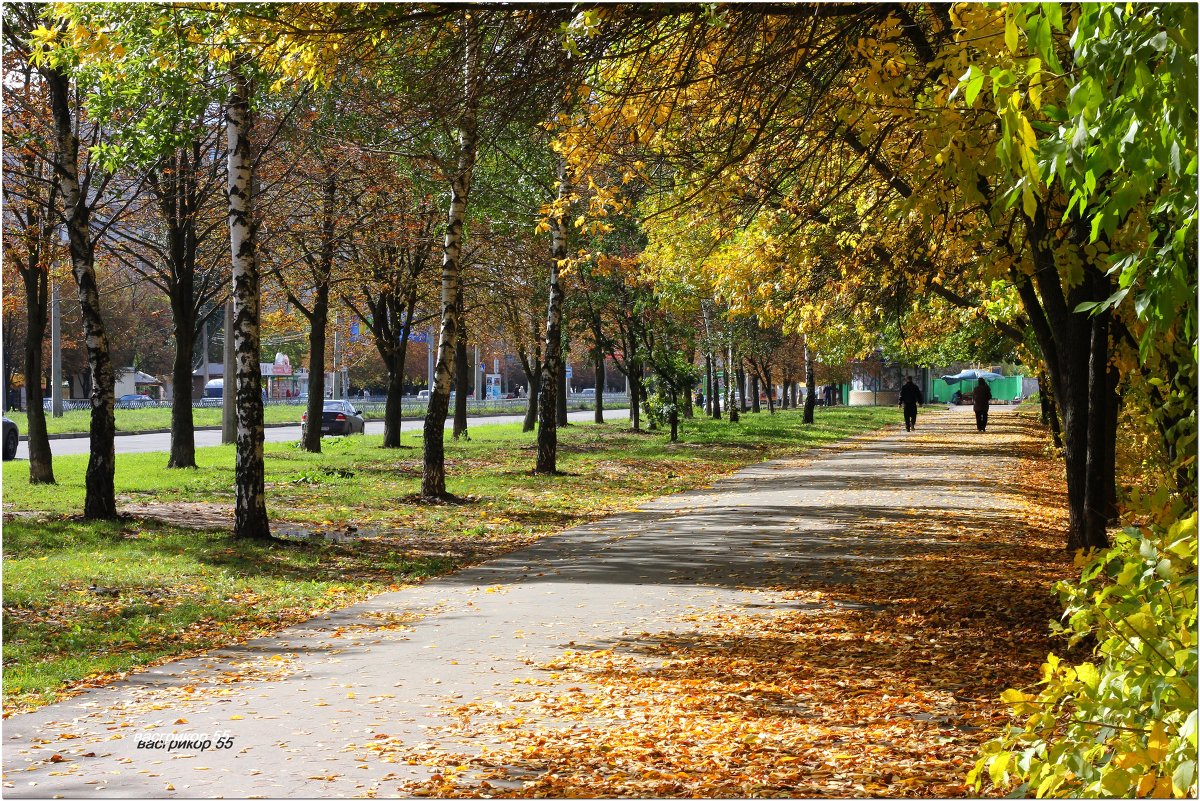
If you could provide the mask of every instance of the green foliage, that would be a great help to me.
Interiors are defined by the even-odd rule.
[[[1094,638],[1097,660],[1070,666],[1052,654],[1045,663],[1039,690],[1034,694],[1009,689],[1002,696],[1020,722],[986,746],[969,779],[979,788],[986,778],[1000,788],[1020,781],[1014,793],[1047,797],[1075,796],[1096,797],[1197,797],[1197,517],[1195,513],[1168,526],[1125,529],[1111,548],[1090,558],[1079,581],[1061,583],[1058,588],[1066,610],[1066,625],[1055,626],[1075,644]]]
[[[1088,247],[1106,255],[1109,274],[1119,278],[1114,294],[1101,302],[1082,304],[1077,311],[1100,311],[1132,301],[1140,367],[1160,393],[1153,408],[1179,472],[1180,491],[1191,492],[1195,485],[1197,312],[1195,300],[1197,293],[1197,7],[1193,4],[1083,4],[1070,42],[1073,64],[1065,108],[1053,110],[1059,124],[1055,132],[1037,141],[1040,178],[1049,186],[1059,183],[1069,199],[1066,215],[1075,214],[1090,226]],[[1023,17],[1031,49],[1047,64],[1054,51],[1049,36],[1035,35],[1060,8],[1050,3],[1040,6],[1041,12]],[[1037,93],[1032,78],[1025,91],[1032,103]]]
[[[1024,200],[1061,192],[1068,200],[1063,220],[1074,219],[1085,234],[1083,253],[1103,264],[1118,283],[1111,297],[1077,307],[1078,313],[1112,311],[1137,347],[1136,363],[1120,367],[1144,379],[1143,398],[1161,436],[1176,487],[1129,500],[1132,510],[1158,523],[1120,533],[1111,549],[1090,558],[1079,581],[1060,586],[1071,644],[1095,641],[1096,662],[1070,665],[1051,655],[1036,695],[1010,689],[1004,696],[1022,722],[986,747],[971,777],[979,786],[986,778],[1001,788],[1019,781],[1015,793],[1043,796],[1196,796],[1197,788],[1196,570],[1196,420],[1197,8],[1193,5],[1083,4],[1065,31],[1059,4],[1010,5],[1004,39],[1015,54],[1023,31],[1029,49],[1003,82],[996,75],[993,89],[1005,126],[999,154],[1009,170],[1009,193]],[[1062,107],[1041,106],[1042,80],[1065,80]],[[1021,110],[1026,100],[1052,123],[1039,122],[1036,136]],[[1064,75],[1057,56],[1070,52],[1069,69]],[[1071,34],[1068,45],[1053,35],[1054,30]]]

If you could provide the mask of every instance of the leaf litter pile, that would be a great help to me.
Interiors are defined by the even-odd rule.
[[[1046,652],[1063,646],[1048,637],[1048,621],[1059,613],[1049,586],[1072,570],[1060,543],[1065,524],[1060,474],[1020,421],[989,435],[988,446],[1018,454],[1017,469],[1005,476],[978,460],[963,463],[961,479],[1018,500],[1022,513],[928,512],[898,520],[865,520],[847,524],[888,558],[836,565],[854,580],[837,584],[797,581],[762,591],[766,613],[720,611],[687,616],[678,631],[644,632],[606,647],[572,649],[542,666],[529,691],[501,703],[472,703],[450,709],[456,723],[430,731],[430,741],[414,744],[384,737],[356,747],[387,761],[428,767],[430,779],[398,783],[397,792],[421,796],[593,797],[604,796],[696,797],[837,796],[950,797],[968,794],[963,780],[981,743],[998,733],[1010,717],[997,697],[1005,688],[1033,683]],[[945,440],[913,435],[913,447],[945,447]],[[917,550],[906,546],[913,538],[940,546]]]

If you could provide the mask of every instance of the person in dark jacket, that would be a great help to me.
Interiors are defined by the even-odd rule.
[[[992,393],[990,387],[984,379],[980,378],[973,392],[973,406],[976,418],[978,432],[984,432],[986,428]]]
[[[918,404],[923,404],[923,396],[921,390],[913,381],[910,375],[899,392],[899,404],[903,409],[906,430],[911,432],[915,427]]]

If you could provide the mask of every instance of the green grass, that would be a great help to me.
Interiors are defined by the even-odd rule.
[[[703,485],[744,465],[789,454],[900,421],[896,408],[818,409],[817,425],[803,426],[797,411],[744,416],[738,425],[704,419],[683,422],[680,444],[668,443],[663,432],[635,434],[622,425],[574,425],[560,431],[560,477],[531,476],[534,436],[515,425],[476,427],[469,442],[447,439],[448,490],[467,502],[453,505],[424,505],[405,500],[420,489],[420,433],[405,434],[403,450],[382,450],[380,436],[324,439],[322,454],[309,454],[290,444],[266,444],[267,501],[275,533],[335,534],[356,527],[353,539],[311,538],[303,543],[261,544],[234,541],[225,530],[188,529],[195,507],[171,507],[177,503],[233,505],[233,447],[198,448],[196,470],[166,470],[164,453],[118,455],[116,479],[119,506],[149,504],[168,516],[166,521],[149,516],[108,523],[81,522],[86,456],[55,457],[56,486],[29,485],[27,462],[7,462],[3,473],[4,543],[4,693],[8,708],[28,708],[60,698],[80,683],[257,636],[394,586],[445,572],[571,526],[637,506],[654,497]]]

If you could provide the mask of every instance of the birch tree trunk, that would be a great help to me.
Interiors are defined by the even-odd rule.
[[[90,227],[90,204],[80,184],[78,158],[79,142],[75,133],[68,77],[55,69],[43,69],[51,104],[56,136],[55,175],[69,239],[70,256],[82,314],[91,388],[90,451],[85,477],[84,518],[89,519],[112,519],[117,516],[114,479],[115,469],[115,378],[105,326],[101,311],[100,296],[94,266],[94,250]]]
[[[271,539],[265,501],[264,470],[264,431],[260,365],[260,280],[256,249],[256,223],[254,218],[255,162],[250,140],[253,119],[250,104],[253,85],[244,70],[244,57],[238,57],[232,62],[230,74],[233,90],[226,110],[226,130],[228,150],[228,214],[232,262],[233,331],[236,432],[235,484],[236,496],[234,536],[248,539]],[[224,387],[229,391],[228,364]]]
[[[451,182],[451,198],[444,243],[441,288],[441,323],[433,385],[423,428],[423,470],[421,495],[430,499],[446,498],[444,442],[444,431],[460,321],[457,302],[459,287],[464,223],[477,152],[478,140],[476,112],[477,108],[478,33],[475,20],[469,15],[465,21],[464,88],[463,111],[459,127],[459,144],[456,169]]]
[[[556,474],[557,435],[561,387],[560,378],[565,381],[565,373],[561,356],[561,333],[563,294],[559,278],[560,265],[567,257],[567,243],[565,227],[562,215],[566,211],[560,209],[560,214],[550,218],[551,243],[548,306],[539,403],[539,422],[535,473]],[[560,202],[569,194],[564,164],[560,162],[558,197]]]

